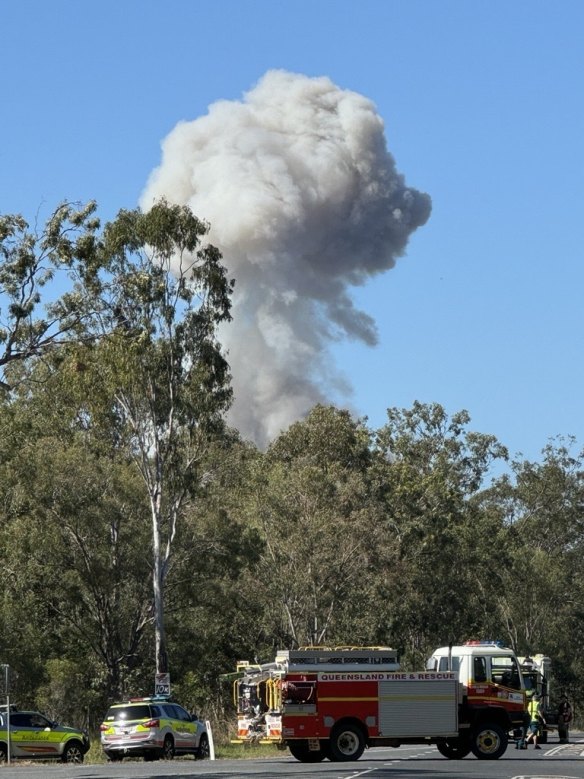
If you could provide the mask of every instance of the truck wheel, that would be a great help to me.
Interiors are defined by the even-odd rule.
[[[508,743],[508,738],[506,732],[498,725],[494,723],[485,723],[477,726],[472,735],[471,742],[471,748],[474,755],[479,759],[498,759],[505,753]]]
[[[335,762],[346,761],[354,761],[360,758],[365,748],[365,739],[362,730],[357,725],[351,724],[342,724],[336,726],[331,733],[330,742],[330,760]]]
[[[294,758],[303,763],[317,763],[322,761],[326,755],[324,749],[314,750],[310,750],[307,740],[288,741],[288,749]]]
[[[449,759],[462,759],[466,757],[472,749],[467,739],[455,738],[444,741],[437,742],[436,746],[439,752],[445,757]]]

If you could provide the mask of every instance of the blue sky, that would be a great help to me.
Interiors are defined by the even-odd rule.
[[[375,426],[383,424],[387,406],[410,407],[415,400],[442,403],[450,414],[463,408],[470,412],[473,429],[496,435],[511,451],[535,460],[551,436],[572,435],[584,443],[582,342],[584,273],[582,260],[584,100],[584,4],[580,2],[425,1],[235,0],[150,2],[146,0],[103,0],[99,3],[33,0],[2,4],[0,164],[0,213],[22,213],[32,222],[64,199],[98,201],[101,216],[111,219],[119,208],[136,206],[152,170],[160,163],[162,141],[179,121],[200,118],[217,99],[238,100],[270,69],[279,68],[309,76],[327,76],[342,89],[354,90],[372,100],[384,121],[387,145],[407,183],[433,197],[431,219],[412,236],[405,256],[390,270],[354,292],[356,304],[376,320],[380,339],[376,348],[346,341],[333,347],[331,356],[353,387],[352,405]]]

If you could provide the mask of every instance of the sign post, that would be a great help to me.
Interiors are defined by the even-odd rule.
[[[170,673],[155,673],[155,695],[170,697]]]

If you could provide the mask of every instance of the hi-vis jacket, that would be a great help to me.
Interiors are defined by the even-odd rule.
[[[531,721],[541,721],[543,718],[540,709],[540,701],[531,699],[528,706],[528,709]]]

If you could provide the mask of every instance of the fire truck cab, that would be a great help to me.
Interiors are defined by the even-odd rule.
[[[278,652],[274,662],[261,665],[239,662],[236,674],[226,675],[232,681],[238,721],[237,743],[271,743],[283,748],[288,747],[293,756],[303,762],[358,760],[366,747],[381,746],[397,747],[406,743],[434,744],[448,758],[462,758],[472,752],[480,759],[496,759],[506,751],[510,730],[523,727],[525,702],[521,673],[513,651],[492,643],[482,644],[474,643],[436,650],[423,672],[403,672],[400,668],[396,651],[388,647],[312,647]]]
[[[477,740],[490,743],[493,756],[498,757],[505,752],[509,738],[521,738],[525,724],[525,711],[526,707],[525,684],[517,657],[512,649],[504,646],[500,641],[477,640],[458,645],[438,648],[428,660],[427,668],[439,671],[451,670],[456,673],[461,684],[463,698],[460,710],[460,740],[471,750],[479,757],[484,756],[477,754]],[[451,757],[461,756],[448,754],[451,748],[446,744],[437,746],[444,755]]]

